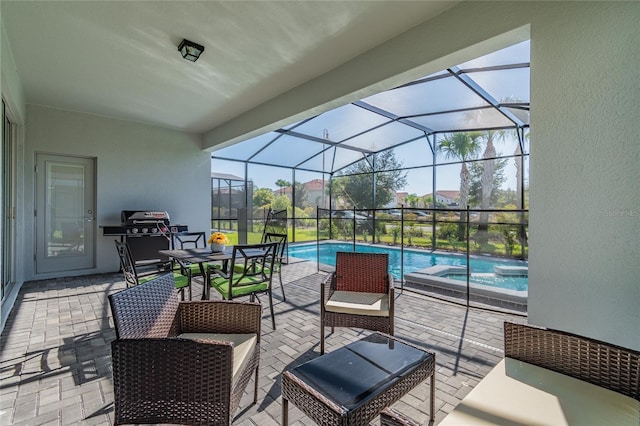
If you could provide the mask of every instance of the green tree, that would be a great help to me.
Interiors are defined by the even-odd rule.
[[[274,202],[275,196],[271,190],[267,188],[258,188],[254,193],[253,199],[253,203],[254,207],[259,208],[264,208],[269,206]]]
[[[445,158],[462,161],[460,175],[460,185],[459,208],[464,210],[467,209],[470,191],[471,176],[466,162],[477,157],[480,150],[479,132],[458,132],[447,136],[437,144],[437,150],[443,153]],[[463,223],[466,219],[461,213],[456,237],[462,241],[465,237],[465,228]]]
[[[405,202],[409,204],[409,206],[413,208],[417,207],[418,203],[420,199],[417,195],[418,194],[412,193],[414,194],[410,194],[405,197]]]
[[[482,162],[473,162],[470,167],[470,185],[469,204],[473,206],[477,206],[481,205],[485,188],[482,179],[484,170]],[[507,159],[496,160],[493,177],[491,184],[491,188],[499,188],[506,181],[505,170],[507,163]],[[488,201],[490,206],[498,206],[500,202],[500,197],[506,194],[502,191],[493,189]]]
[[[486,210],[490,208],[494,188],[498,188],[494,184],[494,179],[497,166],[499,162],[496,158],[496,151],[493,143],[505,139],[505,131],[486,131],[481,134],[486,141],[485,149],[483,155],[481,181],[481,209]],[[488,241],[488,212],[481,212],[480,215],[477,240],[482,245]]]
[[[277,196],[272,203],[272,208],[274,211],[289,210],[291,206],[291,202],[289,198],[284,195],[280,195],[282,196]]]
[[[275,185],[279,187],[278,195],[284,195],[284,188],[289,187],[291,186],[291,182],[288,181],[284,179],[278,179],[275,183]]]
[[[383,152],[371,155],[365,159],[352,165],[337,174],[337,179],[332,180],[332,194],[334,198],[341,197],[358,209],[375,208],[380,208],[392,201],[395,196],[395,192],[405,187],[407,180],[407,172],[402,170],[402,163],[397,160],[393,150],[388,150]],[[375,201],[374,198],[374,180],[373,175],[375,171]]]
[[[434,203],[434,200],[433,195],[426,195],[421,198],[423,206],[429,208],[446,208],[447,206],[443,203],[436,201]]]
[[[302,209],[308,206],[308,192],[306,187],[302,182],[295,181],[293,186],[295,197],[295,207]]]
[[[462,161],[460,175],[460,196],[459,205],[461,209],[466,209],[468,205],[468,201],[470,188],[470,174],[466,162],[477,157],[480,150],[480,135],[476,132],[466,132],[464,133],[454,133],[441,140],[437,145],[437,150],[443,153],[446,159],[449,159]]]

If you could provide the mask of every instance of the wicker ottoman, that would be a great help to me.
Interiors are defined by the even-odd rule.
[[[282,373],[282,393],[283,425],[288,425],[288,402],[290,401],[319,425],[366,425],[381,413],[384,408],[394,403],[427,378],[431,376],[430,391],[430,420],[433,421],[435,388],[435,355],[393,337],[379,333],[375,333],[367,337]]]

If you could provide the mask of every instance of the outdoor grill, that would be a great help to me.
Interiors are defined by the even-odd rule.
[[[166,233],[171,232],[169,214],[165,211],[143,211],[123,210],[121,213],[121,219],[122,225],[125,229],[127,234],[145,234]]]
[[[121,226],[103,226],[103,235],[108,236],[119,236],[121,241],[127,241],[133,258],[136,263],[162,263],[168,261],[166,257],[158,254],[158,250],[165,250],[170,248],[171,234],[188,231],[188,227],[183,225],[171,225],[169,213],[165,211],[137,210],[121,210]]]

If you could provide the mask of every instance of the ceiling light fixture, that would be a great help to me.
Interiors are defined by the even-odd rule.
[[[180,51],[183,58],[192,62],[195,62],[200,56],[205,49],[204,46],[198,44],[185,39],[179,44],[178,49]]]

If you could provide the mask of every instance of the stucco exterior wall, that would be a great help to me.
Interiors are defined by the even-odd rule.
[[[531,134],[530,207],[529,322],[585,335],[640,350],[640,116],[640,4],[636,2],[594,2],[573,4],[569,2],[555,7],[531,25],[531,111],[532,129]]]
[[[169,212],[172,223],[188,225],[190,230],[210,231],[211,212],[210,155],[200,149],[200,136],[91,115],[57,110],[35,106],[27,106],[26,144],[26,170],[32,170],[37,152],[88,157],[96,158],[96,225],[119,225],[121,221],[120,214],[121,210],[165,210]],[[118,260],[113,241],[115,237],[102,235],[102,229],[98,228],[96,232],[97,249],[96,254],[97,266],[94,272],[112,272],[118,270]],[[26,204],[33,207],[35,186],[33,173],[26,173]],[[27,218],[27,231],[24,236],[27,253],[33,256],[33,218]],[[34,267],[27,265],[26,279],[42,278],[33,273]]]

